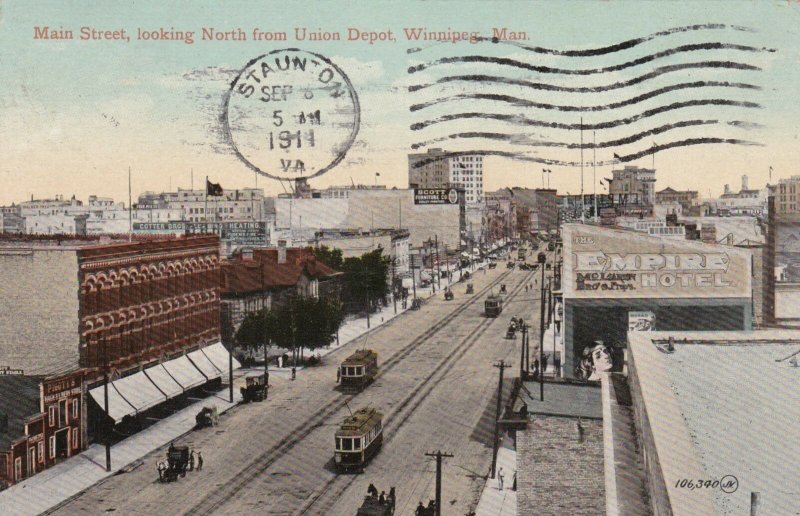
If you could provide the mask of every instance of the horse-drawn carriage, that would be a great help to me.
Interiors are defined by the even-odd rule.
[[[259,401],[263,401],[266,397],[268,387],[266,383],[266,377],[264,373],[259,374],[261,375],[251,376],[246,377],[246,386],[240,388],[243,402]]]
[[[411,309],[413,310],[417,310],[421,308],[422,304],[422,300],[419,298],[414,298],[412,301],[411,305]]]
[[[501,284],[500,287],[500,293],[503,294],[507,294],[507,289],[505,284]]]
[[[167,453],[167,457],[165,461],[160,461],[157,467],[159,474],[159,480],[163,482],[169,482],[177,480],[178,476],[185,477],[187,471],[189,467],[190,454],[188,446],[175,446],[171,443]]]
[[[497,267],[497,263],[495,262],[491,262],[488,264],[488,268],[491,269],[495,269]]]
[[[454,299],[454,295],[451,289],[448,288],[445,292],[444,296],[445,300],[452,300]]]
[[[516,325],[512,322],[507,329],[507,331],[505,337],[507,339],[515,339],[516,337]]]
[[[467,286],[466,290],[466,294],[474,294],[474,286],[472,283],[468,283]]]
[[[393,515],[395,511],[396,497],[395,489],[393,486],[387,496],[383,491],[379,497],[377,490],[371,483],[369,489],[361,506],[357,511],[356,516],[389,516]]]

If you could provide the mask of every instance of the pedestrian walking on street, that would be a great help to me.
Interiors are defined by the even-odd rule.
[[[336,382],[337,384],[340,383],[341,372],[340,368],[337,367],[337,373]]]
[[[529,289],[528,285],[526,285],[525,288],[525,292],[527,293]]]
[[[500,467],[497,472],[497,476],[498,488],[499,490],[503,490],[504,474],[503,469],[504,468]]]
[[[555,373],[557,376],[560,372],[561,364],[561,360],[559,356],[555,356],[554,359],[554,365]]]
[[[295,380],[296,376],[296,368],[294,367],[292,367],[291,372],[291,380]]]
[[[198,471],[202,470],[203,464],[204,460],[203,462],[202,452],[198,452],[197,455],[197,469]]]
[[[513,476],[512,490],[515,491],[517,490],[517,473],[518,472],[514,471]]]
[[[546,371],[547,369],[548,362],[549,356],[550,355],[546,354],[542,357],[542,372]]]
[[[195,467],[195,462],[196,458],[194,449],[192,450],[190,454],[189,467],[189,471],[193,471]]]

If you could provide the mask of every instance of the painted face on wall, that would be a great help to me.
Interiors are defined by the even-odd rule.
[[[613,361],[610,346],[599,344],[592,349],[593,368],[595,373],[610,372],[613,368]]]

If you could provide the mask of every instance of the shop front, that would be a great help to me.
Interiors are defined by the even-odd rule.
[[[752,325],[752,282],[751,255],[748,250],[692,241],[666,240],[627,230],[567,223],[563,229],[563,277],[564,375],[569,378],[590,379],[597,368],[622,371],[628,331],[699,331],[750,330]]]

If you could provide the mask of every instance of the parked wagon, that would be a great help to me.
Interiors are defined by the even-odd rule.
[[[344,390],[355,392],[361,391],[366,385],[373,381],[378,370],[377,353],[368,349],[358,350],[348,357],[341,363],[339,374],[341,384]]]
[[[264,372],[259,375],[253,376],[248,376],[246,379],[246,386],[240,388],[243,402],[259,401],[263,401],[266,397],[268,387],[266,384],[266,378]]]
[[[212,406],[213,407],[203,407],[200,411],[196,416],[196,429],[198,429],[210,426],[215,426],[218,422],[218,413],[216,407]]]
[[[360,409],[345,419],[335,434],[335,448],[334,461],[336,468],[340,471],[360,471],[381,448],[383,431],[382,420],[383,414],[371,406]]]

